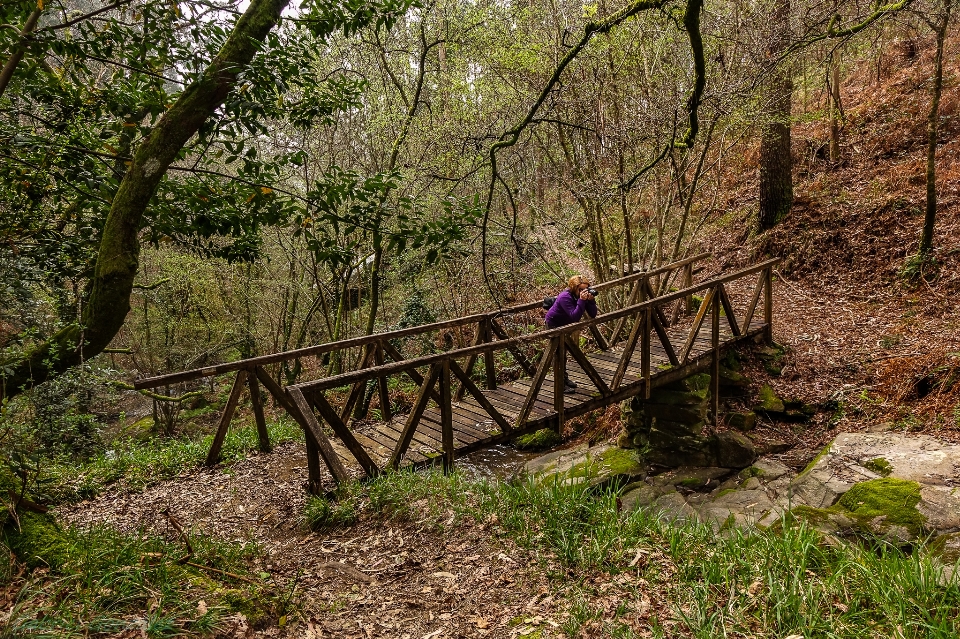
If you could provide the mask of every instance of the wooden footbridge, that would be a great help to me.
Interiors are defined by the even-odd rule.
[[[244,388],[248,386],[262,451],[270,451],[259,384],[302,426],[306,442],[310,491],[320,492],[323,482],[321,459],[337,483],[351,477],[350,465],[368,476],[405,464],[422,465],[439,461],[448,469],[459,456],[544,428],[561,429],[564,422],[707,368],[712,369],[714,420],[718,412],[719,360],[724,349],[747,338],[771,338],[773,268],[778,259],[696,282],[694,276],[710,254],[701,254],[646,272],[636,273],[598,285],[599,317],[556,329],[543,329],[540,301],[455,319],[135,381],[138,390],[233,373],[236,377],[206,462],[217,464],[223,442]],[[332,375],[320,370],[315,379],[282,386],[266,367],[285,361],[315,357],[328,361],[335,355],[340,362],[357,362],[353,370]],[[580,386],[575,394],[563,394],[565,373]],[[376,409],[372,411],[368,387],[376,387]],[[701,301],[693,314],[694,299]]]

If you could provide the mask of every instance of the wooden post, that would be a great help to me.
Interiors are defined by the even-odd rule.
[[[556,430],[557,434],[561,434],[564,420],[564,394],[565,386],[564,382],[566,375],[566,333],[557,340],[553,364],[554,384],[554,408],[557,415],[557,423]]]
[[[470,346],[476,346],[483,343],[483,333],[484,323],[482,320],[476,325],[475,334]],[[477,355],[470,355],[463,369],[467,376],[471,375],[477,360]],[[454,401],[460,402],[464,396],[465,390],[464,385],[461,383],[454,396]]]
[[[223,413],[216,433],[206,460],[206,465],[211,466],[215,465],[219,462],[222,446],[228,429],[237,405],[248,374],[245,369],[241,369],[237,373],[232,389]]]
[[[312,438],[317,446],[320,455],[326,464],[337,484],[350,479],[349,475],[322,429],[310,405],[299,388],[287,386],[287,393],[298,413],[298,421],[304,428],[307,440]]]
[[[773,285],[773,271],[772,266],[768,266],[764,272],[765,276],[764,307],[764,320],[766,324],[764,331],[765,340],[768,345],[772,345],[773,341],[772,335],[773,295],[772,297]]]
[[[389,394],[388,381],[386,376],[380,376],[378,379],[379,397],[380,403],[381,417],[384,422],[390,422],[392,415]],[[384,356],[382,344],[378,341],[376,344],[375,357],[375,365],[380,366],[384,364]]]
[[[252,405],[257,427],[259,448],[261,452],[268,453],[271,451],[271,447],[268,433],[265,421],[262,399],[256,374],[252,374],[248,376],[248,382]]]
[[[719,419],[720,357],[720,337],[719,333],[721,304],[719,292],[715,288],[712,303],[712,332],[711,330],[713,355],[712,360],[711,387],[711,398],[713,414],[713,423],[715,427],[718,423]]]
[[[641,341],[641,375],[644,380],[644,395],[645,399],[649,399],[651,394],[651,353],[652,309],[648,308],[643,312],[642,316],[637,318],[637,322],[642,323],[641,333],[640,337]]]
[[[455,457],[455,447],[453,433],[450,360],[443,360],[440,371],[439,390],[441,401],[440,407],[441,419],[441,432],[443,459],[443,470],[446,474],[452,471]]]
[[[308,471],[308,493],[318,495],[323,492],[322,471],[320,455],[320,450],[318,445],[308,430],[304,429]]]
[[[486,373],[486,384],[488,390],[495,390],[497,386],[494,354],[491,350],[484,353],[484,358]],[[492,333],[491,323],[489,318],[483,319],[483,343],[491,343],[493,331]]]

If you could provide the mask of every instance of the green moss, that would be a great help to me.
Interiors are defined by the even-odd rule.
[[[721,490],[717,493],[716,497],[718,498],[728,494],[736,492],[737,489],[733,488],[729,488]]]
[[[889,476],[892,472],[892,465],[885,459],[879,456],[878,458],[867,461],[862,464],[863,467],[885,477]]]
[[[13,520],[8,520],[3,533],[3,543],[30,567],[48,566],[56,570],[71,557],[74,541],[69,533],[59,526],[52,516],[27,512],[19,513],[20,526],[19,531]]]
[[[832,511],[828,509],[823,509],[812,507],[805,505],[800,505],[792,508],[790,512],[793,517],[806,520],[814,524],[819,524],[827,522]]]
[[[758,468],[754,466],[749,467],[745,468],[738,474],[741,479],[748,479],[752,477],[759,477],[763,475],[762,471]]]
[[[764,385],[759,392],[759,403],[756,409],[769,413],[780,413],[784,412],[785,408],[784,402],[780,399],[769,385]]]
[[[922,532],[925,519],[916,508],[921,498],[919,483],[889,477],[856,484],[841,497],[837,504],[860,523],[865,524],[878,517],[885,517],[884,524],[904,526],[913,536],[919,536]]]
[[[828,443],[804,469],[797,477],[794,481],[805,475],[812,470],[823,457],[830,451],[833,442]]]
[[[588,456],[587,460],[579,464],[574,465],[566,474],[569,478],[584,477],[589,477],[597,475],[620,475],[637,474],[640,464],[639,459],[635,451],[613,447],[596,456]]]
[[[698,478],[689,478],[682,480],[675,485],[680,486],[687,488],[698,488],[704,485],[703,480]]]
[[[533,450],[538,451],[550,448],[562,442],[562,438],[555,430],[548,428],[544,428],[532,433],[525,434],[516,438],[513,443],[516,448],[520,450]]]

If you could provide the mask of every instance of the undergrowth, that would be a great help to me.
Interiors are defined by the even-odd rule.
[[[81,465],[69,460],[52,462],[45,465],[43,472],[46,478],[44,497],[56,503],[76,501],[96,497],[106,486],[120,481],[124,489],[136,491],[200,466],[204,463],[214,437],[211,433],[199,438],[164,439],[141,442],[133,440],[115,441],[111,449]],[[221,454],[221,462],[227,464],[242,460],[258,448],[257,430],[253,424],[230,427],[225,438]],[[301,438],[303,433],[293,421],[282,419],[267,424],[270,441],[273,446]]]
[[[260,551],[253,545],[224,542],[200,535],[191,536],[192,554],[187,554],[184,545],[151,535],[125,535],[104,527],[82,531],[61,528],[48,517],[27,513],[20,516],[20,531],[10,521],[3,531],[0,547],[7,546],[18,556],[20,569],[6,576],[9,588],[17,592],[5,624],[0,624],[0,637],[86,637],[103,633],[119,636],[167,637],[215,633],[231,612],[242,612],[252,621],[274,615],[278,597],[245,571],[245,564]]]
[[[375,517],[407,519],[443,529],[469,518],[535,552],[553,578],[565,584],[604,572],[609,580],[628,572],[667,592],[672,605],[671,636],[718,637],[722,636],[885,637],[956,639],[960,629],[960,577],[945,578],[944,568],[920,548],[912,553],[881,543],[869,546],[825,542],[822,534],[801,522],[771,530],[729,529],[719,532],[706,525],[669,523],[644,511],[620,512],[616,492],[595,493],[583,485],[539,484],[532,481],[510,484],[490,483],[456,474],[397,472],[346,490],[344,497],[355,509],[368,508]],[[605,617],[604,636],[635,637],[629,625],[617,621],[619,615],[636,615],[642,594],[638,590],[634,601],[626,600],[622,611],[612,616],[591,610],[585,600],[571,601],[571,615],[563,629],[571,636],[580,636],[581,626]],[[658,636],[663,619],[648,622],[646,632]]]

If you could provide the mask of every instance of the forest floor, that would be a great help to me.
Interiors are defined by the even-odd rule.
[[[937,268],[910,283],[900,276],[917,243],[923,218],[924,125],[929,99],[925,83],[931,61],[925,57],[904,59],[890,53],[887,74],[878,85],[850,82],[842,88],[846,114],[842,161],[833,167],[820,157],[827,134],[825,122],[799,124],[793,129],[799,167],[794,211],[775,230],[759,237],[749,234],[749,210],[755,203],[756,179],[731,183],[727,211],[743,211],[718,221],[706,247],[718,257],[718,268],[745,265],[767,255],[785,258],[777,270],[773,338],[787,349],[780,376],[771,377],[758,361],[747,359],[747,375],[770,385],[783,397],[795,397],[822,407],[811,422],[801,426],[761,422],[758,430],[794,444],[783,460],[801,467],[838,432],[885,428],[924,432],[956,442],[960,437],[960,343],[960,116],[960,84],[947,81],[941,109],[944,120],[939,161],[941,204],[935,239]],[[311,533],[304,521],[306,460],[302,445],[287,442],[268,455],[255,454],[228,467],[194,471],[136,492],[109,491],[95,499],[60,509],[62,519],[73,524],[107,523],[131,534],[157,533],[176,541],[178,535],[162,512],[168,508],[190,530],[231,541],[254,541],[263,551],[250,567],[251,572],[268,575],[294,598],[299,613],[282,627],[275,618],[261,627],[237,614],[224,620],[219,633],[226,637],[267,636],[439,639],[445,637],[560,637],[578,607],[608,616],[642,581],[618,582],[600,570],[563,577],[549,558],[536,557],[497,532],[497,520],[479,522],[450,515],[440,526],[409,518],[360,517],[353,525]],[[646,608],[637,619],[674,618],[664,591],[640,584]],[[588,620],[576,626],[582,637],[601,636],[604,626]],[[634,636],[653,636],[650,626],[637,622]],[[413,509],[429,510],[431,504],[413,503]],[[956,78],[958,69],[949,67],[947,77]],[[755,176],[755,168],[735,173]]]

